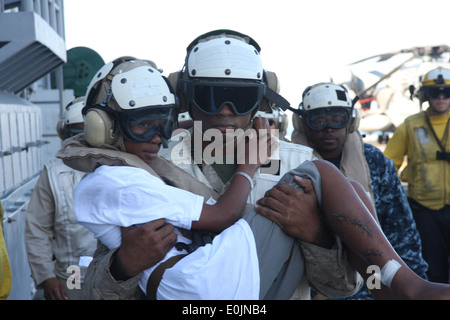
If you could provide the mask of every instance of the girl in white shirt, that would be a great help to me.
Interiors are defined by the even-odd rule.
[[[118,248],[122,242],[120,228],[144,223],[164,217],[167,222],[175,226],[179,242],[190,244],[191,240],[184,236],[180,229],[208,231],[219,235],[214,238],[213,244],[201,247],[176,264],[178,268],[184,267],[181,279],[172,280],[164,279],[162,284],[171,287],[166,296],[158,290],[158,299],[259,299],[259,275],[257,254],[251,229],[245,221],[240,219],[253,183],[252,178],[255,172],[267,158],[263,158],[251,165],[247,159],[243,164],[239,164],[227,190],[215,204],[206,204],[201,196],[168,185],[143,169],[124,166],[101,166],[84,178],[77,186],[74,192],[74,206],[78,221],[94,233],[95,237],[110,249]],[[127,152],[134,154],[150,165],[152,159],[156,158],[162,141],[160,132],[146,142],[138,142],[124,139],[124,144]],[[164,259],[154,266],[144,271],[140,283],[141,290],[146,294],[149,277],[158,265],[174,256],[188,254],[185,249],[179,250],[174,246]],[[142,120],[130,129],[136,134],[141,135],[150,127],[157,126],[158,120]],[[265,119],[255,119],[254,123],[258,127],[266,126],[265,133],[269,128]],[[265,140],[270,149],[270,136],[260,137]],[[227,270],[226,282],[222,276],[223,270]],[[252,142],[247,142],[247,151]],[[179,286],[179,290],[172,289]]]

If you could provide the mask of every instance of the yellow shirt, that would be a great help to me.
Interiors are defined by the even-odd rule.
[[[3,235],[2,223],[3,219],[3,209],[0,202],[0,300],[6,300],[10,292],[12,279],[10,265],[5,243]]]

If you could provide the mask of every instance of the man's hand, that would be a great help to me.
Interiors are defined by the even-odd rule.
[[[131,226],[126,228],[122,228],[122,242],[120,247],[117,252],[110,269],[112,276],[117,280],[126,280],[138,274],[144,270],[151,267],[164,258],[167,253],[175,244],[177,240],[177,235],[173,232],[174,228],[171,224],[166,224],[165,219],[159,219],[147,223],[141,226]]]
[[[64,285],[59,279],[55,278],[49,278],[43,282],[44,297],[48,300],[68,300],[68,298],[66,294]]]
[[[319,209],[317,199],[312,183],[309,179],[305,179],[295,176],[295,181],[303,188],[304,192],[286,184],[278,184],[270,190],[266,192],[265,197],[257,201],[255,208],[256,212],[277,223],[285,233],[302,241],[330,249],[334,242],[333,238],[319,217]]]

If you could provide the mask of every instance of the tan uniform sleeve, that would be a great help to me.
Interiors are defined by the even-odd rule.
[[[84,287],[85,293],[85,299],[90,300],[137,300],[142,298],[143,294],[139,287],[139,283],[141,274],[136,275],[136,276],[125,281],[116,281],[110,273],[110,268],[113,256],[117,250],[108,250],[104,245],[100,244],[94,255],[93,260],[90,264],[85,277]]]
[[[25,229],[25,240],[26,248],[30,269],[37,288],[40,288],[43,282],[48,279],[56,277],[53,260],[52,239],[54,235],[53,223],[55,218],[55,207],[53,194],[51,190],[47,170],[45,166],[34,189],[28,206]]]
[[[301,247],[305,258],[306,273],[309,284],[313,290],[330,298],[338,298],[347,297],[352,295],[359,291],[363,284],[363,280],[359,273],[350,265],[340,239],[336,236],[336,245],[331,249],[326,249],[308,243],[300,242]]]

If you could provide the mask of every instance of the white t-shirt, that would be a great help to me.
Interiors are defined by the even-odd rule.
[[[95,237],[110,249],[120,246],[121,240],[120,228],[144,223],[161,218],[177,227],[191,229],[191,221],[198,221],[203,207],[203,198],[190,192],[169,186],[143,169],[124,166],[101,166],[84,178],[74,190],[74,210],[79,222],[93,232]],[[242,219],[214,238],[214,242],[198,249],[181,260],[173,267],[165,272],[157,293],[157,299],[259,299],[259,272],[257,255],[253,234],[248,224]],[[157,264],[144,272],[139,285],[145,293],[148,279]],[[175,255],[186,253],[173,247],[160,263]],[[190,243],[189,239],[183,237],[180,232],[177,232],[179,242]]]

